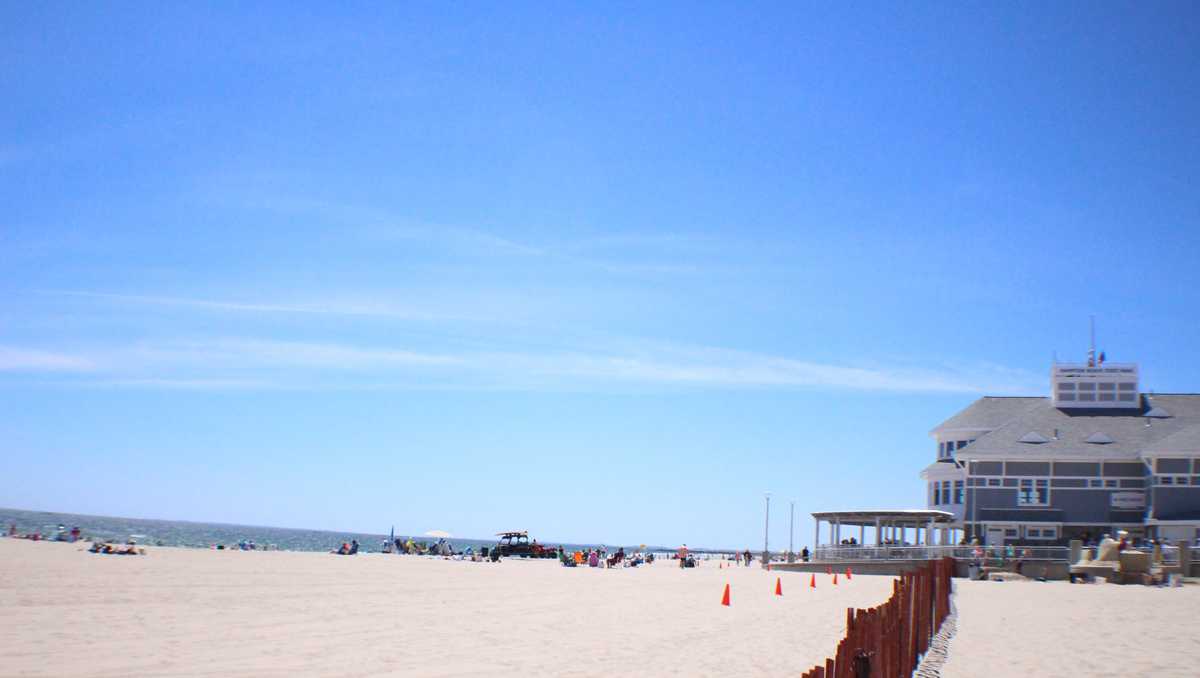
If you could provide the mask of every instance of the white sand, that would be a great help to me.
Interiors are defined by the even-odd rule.
[[[1189,585],[1181,588],[1025,582],[981,582],[956,579],[958,622],[958,633],[951,643],[949,658],[942,672],[943,678],[1031,676],[1083,678],[1095,676],[1200,677],[1200,586]]]
[[[686,572],[666,561],[649,568],[610,570],[561,568],[555,561],[458,562],[376,554],[347,557],[310,553],[214,551],[152,548],[146,557],[95,556],[74,545],[0,539],[0,676],[218,676],[509,675],[534,671],[544,675],[797,675],[833,651],[844,630],[845,608],[880,604],[890,592],[893,578],[859,576],[834,588],[822,574],[816,592],[807,589],[808,575],[766,572],[757,567],[721,571],[714,562]],[[724,583],[732,583],[732,608],[718,605]],[[785,597],[772,596],[776,575],[783,577]]]

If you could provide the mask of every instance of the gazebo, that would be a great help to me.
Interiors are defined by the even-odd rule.
[[[842,541],[856,537],[851,533],[843,537],[842,527],[859,527],[855,545],[866,545],[867,527],[874,527],[873,538],[874,546],[913,544],[919,546],[952,545],[956,543],[956,529],[949,526],[956,520],[954,514],[937,510],[913,509],[909,510],[863,510],[816,512],[812,514],[815,520],[816,528],[814,544],[816,548],[821,548],[822,523],[829,523],[828,544],[835,547],[843,545]],[[911,528],[912,541],[907,540]]]

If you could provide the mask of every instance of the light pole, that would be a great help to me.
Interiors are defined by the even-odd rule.
[[[764,535],[763,567],[765,568],[769,561],[769,521],[770,499],[770,492],[765,493],[766,507]]]
[[[794,512],[795,500],[790,501],[789,539],[788,560],[791,561],[794,550]]]

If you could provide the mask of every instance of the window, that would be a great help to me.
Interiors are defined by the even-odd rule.
[[[941,482],[941,499],[938,503],[945,505],[950,504],[951,497],[950,496],[950,488],[951,484],[949,480]]]
[[[1081,391],[1092,391],[1096,390],[1096,384],[1084,382],[1078,384],[1078,389]]]
[[[1175,476],[1175,485],[1189,485],[1189,478],[1186,476]]]
[[[1025,527],[1026,539],[1057,539],[1057,529],[1054,527]]]
[[[990,487],[997,487],[1001,486],[1001,478],[987,478],[987,485]]]
[[[939,443],[938,449],[939,459],[946,459],[951,457],[954,449],[954,442],[946,442],[942,443]]]
[[[1062,401],[1075,401],[1077,396],[1073,393],[1059,393],[1058,399]]]
[[[1070,382],[1060,382],[1058,385],[1058,390],[1063,391],[1075,391],[1075,384]]]
[[[1013,528],[1007,528],[1004,532],[1006,537],[1011,538],[1017,538],[1017,529]]]
[[[1137,394],[1131,393],[1127,393],[1123,392],[1118,394],[1118,398],[1120,401],[1131,402],[1135,400]]]
[[[1099,488],[1103,487],[1103,481],[1100,479],[1089,479],[1089,487],[1094,488]]]
[[[1117,479],[1106,479],[1104,482],[1106,488],[1117,488],[1119,484]]]
[[[1080,393],[1078,397],[1079,401],[1093,402],[1097,399],[1094,393]]]
[[[938,505],[938,496],[937,489],[938,485],[936,482],[929,483],[929,505]]]
[[[1048,479],[1040,479],[1024,478],[1019,481],[1017,496],[1017,501],[1018,505],[1047,505],[1049,502],[1049,483]]]
[[[1118,389],[1121,391],[1129,391],[1131,392],[1136,391],[1136,383],[1127,382],[1123,382],[1118,384]]]
[[[1098,390],[1103,391],[1116,391],[1116,384],[1109,382],[1098,383]]]
[[[1159,476],[1159,485],[1173,485],[1173,478],[1170,476]]]
[[[964,483],[960,480],[956,480],[954,483],[954,488],[953,503],[957,505],[963,504],[964,494]]]

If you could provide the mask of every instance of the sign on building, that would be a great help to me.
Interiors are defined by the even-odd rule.
[[[1143,492],[1139,491],[1128,491],[1124,492],[1113,492],[1110,496],[1110,507],[1116,509],[1140,509],[1145,508],[1145,496]]]

